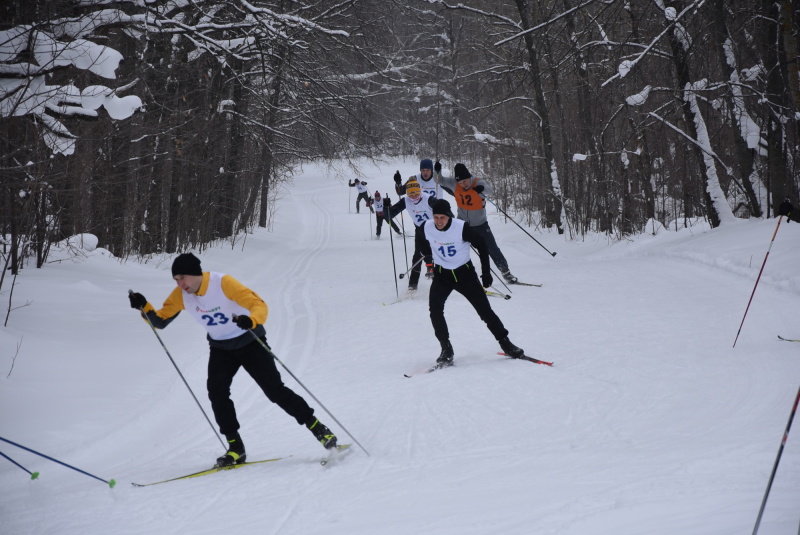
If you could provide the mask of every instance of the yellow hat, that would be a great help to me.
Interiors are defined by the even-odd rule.
[[[406,194],[421,194],[421,188],[419,184],[416,180],[409,180],[406,184],[406,188],[405,190]]]

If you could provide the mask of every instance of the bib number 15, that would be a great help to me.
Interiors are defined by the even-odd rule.
[[[455,246],[451,245],[450,245],[445,248],[445,246],[441,246],[437,249],[443,257],[450,257],[455,256],[457,252]]]

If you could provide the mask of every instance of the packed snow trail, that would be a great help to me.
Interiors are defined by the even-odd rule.
[[[329,470],[318,465],[326,453],[308,432],[268,401],[245,372],[231,386],[249,457],[284,461],[146,488],[134,488],[127,483],[154,481],[203,469],[220,454],[220,447],[148,327],[127,304],[128,287],[158,304],[174,286],[168,270],[173,256],[122,263],[100,250],[22,273],[16,283],[8,328],[0,330],[2,435],[119,483],[114,489],[22,452],[3,451],[41,476],[36,480],[0,458],[0,518],[3,533],[29,535],[106,533],[281,534],[420,534],[667,535],[750,534],[800,380],[798,346],[775,337],[800,338],[795,304],[800,296],[800,224],[781,227],[735,350],[731,346],[775,221],[742,221],[711,231],[705,225],[617,242],[595,235],[569,242],[553,232],[528,229],[558,257],[551,257],[515,226],[494,215],[490,224],[515,275],[542,288],[512,287],[513,299],[490,301],[510,332],[510,339],[530,356],[556,362],[553,368],[498,357],[499,346],[463,298],[453,294],[445,310],[455,352],[455,367],[409,380],[402,373],[429,365],[440,352],[428,318],[426,278],[415,296],[386,307],[396,296],[389,239],[373,240],[375,218],[346,211],[353,198],[346,179],[327,168],[309,167],[279,199],[273,227],[199,252],[205,270],[227,271],[260,294],[269,306],[267,337],[276,354],[372,453],[369,459],[357,449]],[[759,533],[795,535],[800,521],[800,435],[789,435]],[[160,334],[207,411],[205,384],[207,345],[201,328],[181,316]],[[394,169],[410,176],[419,162],[390,161],[379,169],[361,166],[372,191],[391,192]],[[403,240],[394,240],[397,267],[404,265]],[[303,390],[284,373],[285,383],[299,392]]]

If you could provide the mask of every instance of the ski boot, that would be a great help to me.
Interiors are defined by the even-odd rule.
[[[513,358],[518,358],[524,356],[524,350],[516,346],[510,341],[508,337],[504,337],[498,341],[500,346],[507,356]]]
[[[453,365],[454,353],[451,343],[450,344],[449,340],[441,342],[442,349],[439,356],[436,361],[437,367],[441,368]]]
[[[502,275],[507,283],[510,284],[514,284],[518,282],[518,278],[511,274],[510,270],[506,269],[508,270],[502,271]]]
[[[237,432],[235,435],[226,435],[228,444],[228,452],[224,455],[218,458],[215,466],[220,468],[234,465],[244,463],[246,459],[245,447],[241,438]]]
[[[334,449],[337,445],[337,438],[328,428],[317,419],[312,417],[312,420],[307,423],[306,426],[320,443],[327,449]]]

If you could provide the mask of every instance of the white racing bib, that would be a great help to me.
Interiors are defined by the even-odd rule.
[[[406,210],[410,215],[415,226],[419,227],[429,220],[432,220],[432,210],[428,200],[431,196],[430,194],[423,192],[417,202],[415,203],[410,197],[406,196],[405,205]]]
[[[215,340],[226,340],[238,337],[245,332],[234,323],[233,315],[249,315],[249,311],[224,295],[221,284],[223,273],[211,272],[206,293],[202,296],[183,292],[184,309],[199,323],[205,328],[211,338]]]
[[[451,223],[449,228],[445,231],[441,231],[436,228],[434,221],[428,221],[425,225],[424,229],[426,238],[430,243],[433,255],[434,263],[447,269],[455,269],[465,264],[470,261],[470,243],[463,240],[463,228],[466,223],[462,220],[451,218]]]

